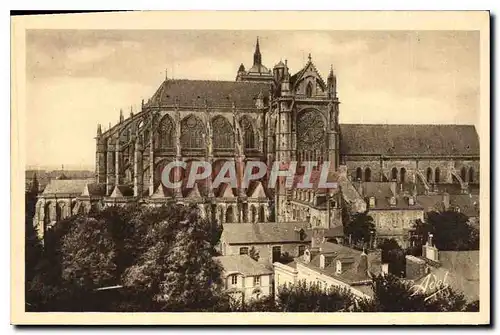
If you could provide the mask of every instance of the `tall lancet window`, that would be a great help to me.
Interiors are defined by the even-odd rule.
[[[192,115],[191,115],[181,120],[181,144],[183,148],[195,148],[197,149],[205,147],[203,138],[204,132],[204,127],[202,121],[198,118]]]
[[[256,147],[255,142],[255,136],[253,127],[251,122],[247,117],[243,117],[240,122],[242,131],[244,132],[244,145],[245,149],[251,149]]]
[[[157,136],[157,146],[161,148],[170,148],[174,147],[174,141],[175,129],[171,120],[170,116],[166,115],[161,119],[158,127]],[[145,138],[146,141],[150,139]]]
[[[306,96],[308,97],[312,97],[313,89],[312,83],[310,82],[309,82],[306,87]]]
[[[233,138],[234,136],[232,127],[227,119],[221,116],[217,116],[212,121],[212,126],[214,131],[214,135],[213,142],[215,148],[222,149],[233,149],[234,145]]]

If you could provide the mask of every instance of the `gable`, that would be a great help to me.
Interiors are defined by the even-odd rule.
[[[303,69],[291,77],[291,82],[293,89],[296,94],[302,95],[306,95],[308,86],[311,86],[312,90],[312,96],[322,96],[327,94],[326,89],[326,85],[324,81],[321,76],[312,62],[309,62]]]

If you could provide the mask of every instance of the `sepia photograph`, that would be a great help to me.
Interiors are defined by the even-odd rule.
[[[486,324],[490,323],[489,110],[489,12],[322,12],[181,12],[70,14],[12,18],[12,169],[18,172],[12,175],[12,324],[244,324]]]

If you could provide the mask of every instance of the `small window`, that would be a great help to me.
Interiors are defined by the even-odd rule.
[[[231,278],[231,284],[233,285],[237,285],[238,280],[238,276],[236,275],[232,275],[230,276]]]
[[[255,276],[254,279],[254,286],[259,286],[260,284],[260,278],[261,280],[260,276]]]
[[[272,249],[272,261],[273,263],[279,261],[281,257],[281,246],[274,246]]]
[[[239,252],[241,256],[242,255],[248,255],[249,253],[249,248],[247,247],[241,247]]]
[[[304,255],[305,251],[305,247],[304,245],[300,245],[298,248],[298,256],[300,256]]]

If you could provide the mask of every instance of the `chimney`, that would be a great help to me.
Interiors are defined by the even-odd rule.
[[[438,262],[439,260],[438,249],[434,246],[433,241],[433,234],[429,234],[427,243],[422,247],[422,256],[432,261]]]
[[[388,263],[385,263],[381,264],[381,270],[382,274],[387,274],[389,273],[388,268],[389,268],[389,264]]]
[[[325,233],[325,229],[321,228],[313,228],[312,230],[311,247],[314,248],[318,248],[318,250],[320,246],[324,241]]]
[[[443,203],[446,211],[447,210],[448,210],[450,206],[450,200],[449,193],[443,193]]]
[[[367,253],[366,255],[364,248],[363,251],[361,255],[360,254],[360,258],[357,269],[358,274],[363,275],[367,275],[368,273],[368,260]]]
[[[375,202],[376,204],[375,199],[375,197],[371,196],[369,199],[369,206],[370,208],[374,208],[375,206]]]
[[[304,262],[306,263],[310,263],[311,260],[319,254],[320,254],[320,248],[316,247],[311,247],[310,249],[306,249],[304,253]],[[320,260],[321,262],[321,257]]]

